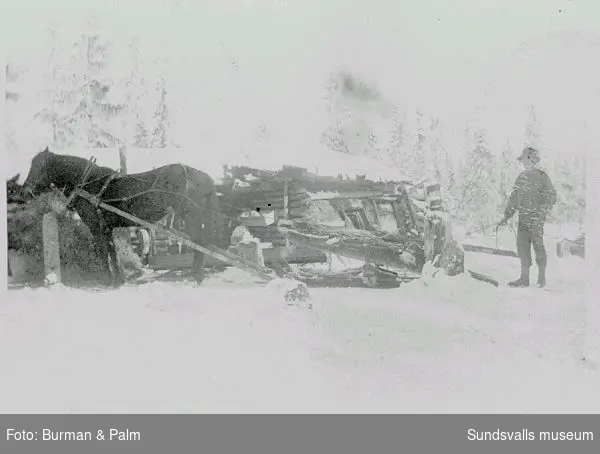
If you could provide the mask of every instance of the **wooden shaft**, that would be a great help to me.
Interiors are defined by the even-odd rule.
[[[122,145],[119,149],[120,167],[121,171],[123,174],[127,174],[127,158],[126,147]]]
[[[219,260],[252,273],[263,279],[271,280],[277,278],[277,275],[271,270],[263,268],[256,264],[239,257],[226,251],[221,250],[213,246],[201,246],[185,238],[182,233],[176,231],[176,230],[152,224],[117,208],[99,201],[98,206],[101,208],[118,215],[149,229],[169,234],[170,237],[179,241],[192,249],[205,253]],[[90,194],[79,189],[77,191],[79,196],[83,197],[92,203],[97,203],[97,199]]]
[[[284,208],[284,219],[287,220],[289,219],[289,184],[288,180],[284,180],[284,192],[283,196]]]
[[[289,183],[287,179],[284,182],[284,220],[289,220],[290,216],[289,203]],[[285,244],[286,250],[290,245],[289,239],[286,235],[285,240]]]

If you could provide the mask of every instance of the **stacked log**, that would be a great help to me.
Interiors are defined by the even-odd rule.
[[[232,219],[238,219],[236,223],[231,223],[225,231],[225,236],[230,237],[232,231],[238,225],[243,225],[248,228],[251,234],[262,242],[270,243],[275,247],[282,247],[286,245],[285,236],[279,232],[275,225],[267,226],[264,222],[258,223],[253,223],[251,218],[241,220],[240,215],[245,212],[253,212],[262,215],[273,211],[275,220],[285,218],[292,219],[300,219],[305,215],[310,206],[311,200],[310,196],[306,189],[296,182],[288,182],[288,191],[287,212],[284,198],[285,186],[285,181],[272,178],[270,174],[265,176],[261,174],[262,178],[248,181],[234,187],[232,182],[220,188],[221,195],[220,204],[226,217]]]
[[[256,211],[260,213],[275,211],[283,218],[285,209],[284,192],[284,187],[283,183],[272,183],[268,185],[264,184],[252,185],[250,187],[238,188],[230,195],[228,202],[240,211]],[[309,205],[311,201],[309,194],[305,189],[295,184],[290,183],[288,189],[288,212],[290,220],[302,217]]]

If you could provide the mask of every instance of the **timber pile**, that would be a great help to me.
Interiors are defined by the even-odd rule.
[[[329,252],[375,264],[398,269],[405,269],[419,273],[425,262],[425,258],[421,242],[408,238],[402,238],[396,235],[392,235],[382,232],[358,230],[341,228],[330,228],[320,225],[301,222],[296,222],[293,230],[280,225],[280,230],[289,237],[291,242],[320,250],[325,252]]]
[[[217,188],[220,194],[220,207],[226,217],[236,219],[244,212],[253,211],[263,214],[272,211],[276,213],[276,220],[284,218],[284,200],[285,182],[287,182],[288,196],[288,220],[301,220],[307,216],[311,210],[316,194],[331,193],[337,200],[330,200],[335,209],[343,209],[353,194],[359,198],[392,196],[397,200],[399,190],[407,195],[402,184],[387,182],[373,181],[361,176],[354,178],[320,176],[312,174],[301,168],[285,165],[281,171],[267,171],[243,167],[225,167],[223,183]],[[285,239],[274,225],[251,225],[244,223],[251,231],[253,235],[265,242],[272,242],[274,246],[284,246]],[[409,197],[405,196],[399,202],[401,211],[407,214],[401,233],[418,236],[417,221],[414,217],[414,210]],[[236,226],[230,222],[231,231]]]
[[[277,172],[271,172],[245,167],[225,168],[225,177],[223,183],[217,187],[220,195],[219,204],[222,212],[229,221],[236,220],[244,213],[252,212],[262,215],[267,215],[271,214],[274,219],[286,217],[284,198],[286,179]],[[253,236],[264,242],[272,243],[274,247],[284,247],[286,238],[280,233],[275,225],[267,225],[263,217],[257,216],[253,218],[249,217],[242,222],[229,222],[229,227],[225,232],[225,237],[229,238],[234,228],[240,224],[246,226]],[[288,219],[298,219],[302,217],[310,205],[311,201],[309,193],[303,185],[295,181],[291,181],[287,184],[288,198]],[[252,222],[254,218],[259,220]]]

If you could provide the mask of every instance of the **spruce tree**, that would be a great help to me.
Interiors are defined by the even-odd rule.
[[[483,131],[476,131],[475,138],[476,146],[469,152],[463,172],[463,181],[459,206],[469,220],[483,228],[494,224],[499,219],[498,207],[500,206],[498,192],[498,178],[495,161],[490,151]]]
[[[167,103],[167,89],[165,80],[161,78],[158,84],[157,89],[160,94],[159,104],[154,116],[157,122],[157,124],[154,130],[151,145],[157,148],[165,148],[168,142],[169,118],[169,111]]]
[[[98,33],[85,33],[74,43],[70,57],[67,62],[57,59],[52,39],[49,57],[49,69],[46,81],[46,88],[42,91],[46,98],[45,107],[38,112],[37,117],[52,127],[54,144],[63,147],[82,145],[94,147],[115,146],[115,138],[110,131],[110,124],[121,111],[125,110],[123,105],[111,103],[107,96],[110,90],[112,81],[103,74],[109,63],[109,42]]]

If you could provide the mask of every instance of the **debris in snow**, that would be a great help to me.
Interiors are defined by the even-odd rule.
[[[307,304],[308,309],[312,310],[312,303],[310,303],[310,297],[307,285],[297,280],[279,278],[271,281],[265,286],[265,289],[270,291],[272,290],[278,293],[282,293],[285,300],[289,305],[300,306],[302,302]]]

